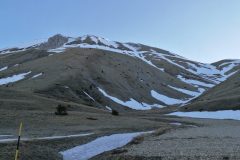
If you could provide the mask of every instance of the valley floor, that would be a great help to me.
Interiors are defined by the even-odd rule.
[[[159,113],[154,113],[149,111],[143,112],[132,112],[128,113],[120,112],[120,116],[113,116],[110,112],[99,109],[93,109],[92,111],[90,107],[79,106],[79,111],[69,111],[69,116],[57,116],[53,114],[54,109],[49,113],[33,110],[15,110],[14,113],[9,110],[0,108],[1,113],[0,118],[0,159],[1,160],[13,159],[16,147],[16,143],[18,125],[20,121],[24,121],[22,139],[20,146],[20,160],[62,160],[62,156],[58,153],[79,145],[87,143],[99,137],[119,133],[125,133],[147,131],[153,130],[157,128],[169,128],[169,122],[160,120],[156,121],[159,117]]]
[[[119,120],[119,127],[114,121],[110,122],[105,117],[100,118],[100,113],[97,117],[105,120],[109,122],[101,124],[97,122],[98,120],[91,122],[93,126],[99,126],[94,132],[93,128],[86,127],[86,132],[93,134],[80,136],[40,139],[29,140],[22,141],[20,148],[20,159],[29,160],[63,160],[59,152],[72,148],[76,146],[90,142],[96,139],[96,138],[117,133],[129,133],[134,132],[156,130],[154,133],[141,136],[135,139],[127,145],[121,148],[106,152],[92,158],[98,160],[113,160],[117,159],[134,160],[148,159],[161,160],[218,160],[240,160],[240,121],[232,120],[195,119],[193,118],[178,118],[174,116],[164,116],[158,113],[150,112],[148,113],[141,112],[131,113],[131,119],[128,113],[115,118]],[[16,142],[0,142],[0,159],[11,159],[14,155]],[[141,124],[135,124],[136,121],[141,121]],[[1,134],[4,135],[0,139],[4,139],[7,135]],[[66,136],[70,131],[65,131]],[[132,127],[126,122],[132,123]],[[83,133],[82,127],[80,132]],[[44,131],[40,134],[44,135]],[[33,137],[33,135],[29,135],[28,136]]]
[[[158,136],[151,136],[145,137],[143,142],[138,144],[125,146],[117,153],[121,154],[113,155],[114,151],[106,153],[93,158],[97,160],[102,159],[106,160],[107,159],[112,160],[119,156],[121,160],[122,159],[128,159],[132,160],[135,159],[139,160],[143,159],[162,160],[240,160],[240,121],[230,120],[223,120],[201,119],[180,118],[175,120],[195,123],[198,126],[187,127],[174,129]]]

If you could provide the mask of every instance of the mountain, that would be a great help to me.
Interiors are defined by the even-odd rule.
[[[83,104],[90,106],[107,109],[112,108],[116,108],[120,110],[126,110],[130,109],[144,110],[154,108],[162,108],[168,106],[183,106],[195,101],[194,99],[201,95],[209,92],[230,77],[235,75],[240,68],[240,60],[225,60],[211,64],[206,64],[190,60],[178,55],[165,50],[137,43],[124,43],[110,40],[92,35],[88,35],[76,38],[63,36],[59,34],[49,38],[46,42],[20,48],[12,48],[0,50],[0,89],[15,91],[26,94],[35,95],[52,99]]]
[[[207,91],[203,94],[194,100],[193,100],[191,104],[188,105],[183,107],[182,110],[186,111],[201,110],[205,110],[212,111],[210,110],[215,110],[234,109],[232,110],[240,109],[240,72],[238,72],[222,83],[211,89],[212,90]]]

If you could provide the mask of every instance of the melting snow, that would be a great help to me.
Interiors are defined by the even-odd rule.
[[[195,97],[200,95],[202,92],[201,93],[202,90],[198,92],[196,92],[184,89],[175,87],[168,85],[169,87],[173,89],[188,95],[193,96]]]
[[[54,49],[47,50],[49,51],[47,52],[51,52],[60,53],[64,52],[66,48],[62,47]],[[50,56],[52,56],[52,54],[47,55]]]
[[[88,92],[83,91],[85,95],[86,95],[91,99],[94,101],[96,100],[87,93]]]
[[[198,66],[194,63],[187,62],[187,63],[190,67],[191,72],[195,73],[196,74],[205,74],[209,75],[209,74],[213,75],[214,74],[219,74],[219,70],[216,69],[216,67],[209,64],[204,64],[198,63],[199,66]]]
[[[218,78],[222,81],[224,81],[239,71],[240,70],[236,70],[236,71],[229,74],[221,78]]]
[[[21,49],[14,51],[7,50],[3,51],[0,51],[0,54],[7,54],[12,53],[16,53],[27,50],[24,48],[25,49]]]
[[[197,80],[189,79],[184,78],[182,75],[178,75],[177,78],[178,78],[182,81],[186,83],[194,85],[207,87],[210,88],[214,86],[214,84],[205,83]]]
[[[220,119],[231,119],[240,120],[240,110],[235,111],[231,110],[225,110],[221,111],[216,111],[206,112],[208,111],[200,112],[174,112],[167,115],[173,115],[183,117],[188,117],[199,118],[203,118]]]
[[[113,46],[114,48],[118,48],[119,45],[115,42],[114,41],[110,41],[104,38],[98,37],[98,40],[102,43],[107,46]]]
[[[153,90],[151,90],[151,93],[152,97],[153,97],[158,100],[168,105],[180,104],[185,102],[187,102],[179,99],[175,99],[170,97],[168,97],[164,95],[160,94],[157,92]]]
[[[106,105],[106,109],[109,109],[107,110],[112,111],[112,108],[111,108],[107,106]]]
[[[0,71],[4,71],[4,70],[8,69],[7,65],[6,67],[0,68]]]
[[[226,63],[229,64],[221,69],[222,74],[227,74],[225,73],[231,70],[235,67],[240,64],[240,60],[237,60],[232,62]],[[222,65],[223,65],[223,64],[222,63]],[[221,65],[220,64],[220,66],[221,66]]]
[[[238,59],[236,60],[232,60],[229,62],[221,63],[223,64],[219,65],[219,67],[223,66],[227,64],[228,64],[228,65],[233,63],[236,64],[240,64],[240,60]]]
[[[81,39],[81,41],[87,40],[85,39],[89,36],[86,35],[84,36],[83,36],[79,39]]]
[[[127,144],[133,140],[136,137],[142,134],[147,133],[152,133],[150,132],[139,132],[135,133],[131,133],[115,134],[108,136],[101,137],[96,139],[95,140],[83,145],[77,146],[71,149],[65,151],[59,152],[63,155],[63,159],[66,160],[86,160],[91,158],[95,156],[104,152],[112,150],[123,146]]]
[[[26,73],[23,73],[11,76],[12,77],[1,78],[0,81],[0,85],[8,84],[9,83],[16,82],[25,78],[25,76],[31,73],[31,71],[30,71]]]
[[[31,78],[36,78],[44,74],[42,73],[40,73],[35,75]]]
[[[151,53],[155,55],[156,59],[160,60],[163,59],[172,64],[183,69],[196,75],[198,75],[207,80],[209,80],[217,84],[227,79],[225,74],[226,72],[231,70],[232,69],[236,66],[240,64],[240,60],[236,60],[232,62],[227,62],[232,64],[230,64],[230,65],[225,68],[224,68],[221,70],[219,70],[214,66],[210,64],[196,63],[190,61],[185,62],[186,59],[177,55],[167,55],[160,53],[156,52],[155,50],[151,50]],[[189,69],[182,65],[177,63],[178,62],[186,63],[189,67]],[[173,57],[178,58],[184,60],[184,61],[177,60],[173,60],[167,57]],[[220,75],[220,77],[219,77],[215,75]]]
[[[150,105],[150,104],[145,103],[141,103],[137,101],[132,98],[130,98],[130,100],[125,102],[115,97],[108,95],[105,91],[100,88],[97,89],[104,95],[104,96],[109,98],[113,101],[124,106],[126,106],[133,109],[138,110],[148,110],[154,108],[154,107],[159,108],[163,108],[164,106],[157,104]]]
[[[98,41],[96,37],[92,36],[90,37],[92,41],[94,41],[97,45],[98,43]]]

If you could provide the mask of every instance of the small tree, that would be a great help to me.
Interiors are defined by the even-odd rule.
[[[119,115],[119,112],[113,109],[112,110],[112,115],[117,116]]]
[[[67,115],[68,113],[67,112],[67,108],[64,106],[60,104],[56,107],[56,111],[55,114],[58,115]]]

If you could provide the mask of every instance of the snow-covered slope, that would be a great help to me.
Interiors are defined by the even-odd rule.
[[[164,71],[164,67],[158,67],[158,65],[153,63],[156,61],[165,61],[170,64],[185,70],[186,72],[191,73],[202,78],[210,84],[218,84],[223,81],[235,72],[229,72],[235,67],[240,65],[240,60],[234,60],[223,63],[218,66],[211,64],[206,64],[189,60],[176,54],[167,51],[152,47],[146,46],[141,44],[129,43],[122,43],[114,41],[107,40],[107,39],[91,35],[87,35],[85,36],[76,38],[66,37],[66,42],[59,47],[55,47],[48,50],[50,52],[54,52],[59,53],[64,51],[69,48],[73,48],[77,47],[82,48],[94,48],[102,50],[106,50],[118,53],[124,54],[138,58],[142,60],[152,66],[157,68],[162,71]]]
[[[75,38],[71,37],[67,37],[60,35],[55,35],[45,42],[21,48],[7,49],[0,51],[0,57],[7,54],[11,55],[18,53],[24,53],[30,50],[39,50],[40,52],[36,58],[43,57],[48,54],[48,56],[63,54],[71,52],[71,49],[93,49],[102,51],[104,53],[125,55],[138,60],[152,68],[157,69],[160,77],[169,77],[169,79],[174,79],[174,82],[162,80],[165,78],[156,79],[152,82],[161,85],[161,89],[154,87],[155,85],[148,86],[148,94],[151,98],[160,102],[159,104],[153,103],[149,104],[138,99],[135,99],[130,95],[123,100],[121,100],[122,93],[112,93],[100,86],[98,91],[100,95],[114,102],[127,107],[135,109],[150,109],[154,107],[160,108],[165,105],[182,105],[197,97],[206,91],[224,81],[235,73],[240,69],[240,60],[227,60],[210,64],[206,64],[189,60],[189,59],[180,56],[165,50],[136,43],[124,43],[113,41],[100,37],[89,35]],[[12,64],[4,63],[0,64],[0,74],[8,73],[15,64],[22,63],[17,61]],[[37,79],[43,74],[44,70],[38,70],[35,75],[31,75],[33,79]],[[149,83],[150,81],[144,77],[138,76],[141,83]],[[114,97],[109,95],[117,95],[120,94],[119,97]],[[4,78],[11,76],[7,75]],[[48,76],[45,73],[44,76]],[[137,89],[136,92],[140,92]]]

